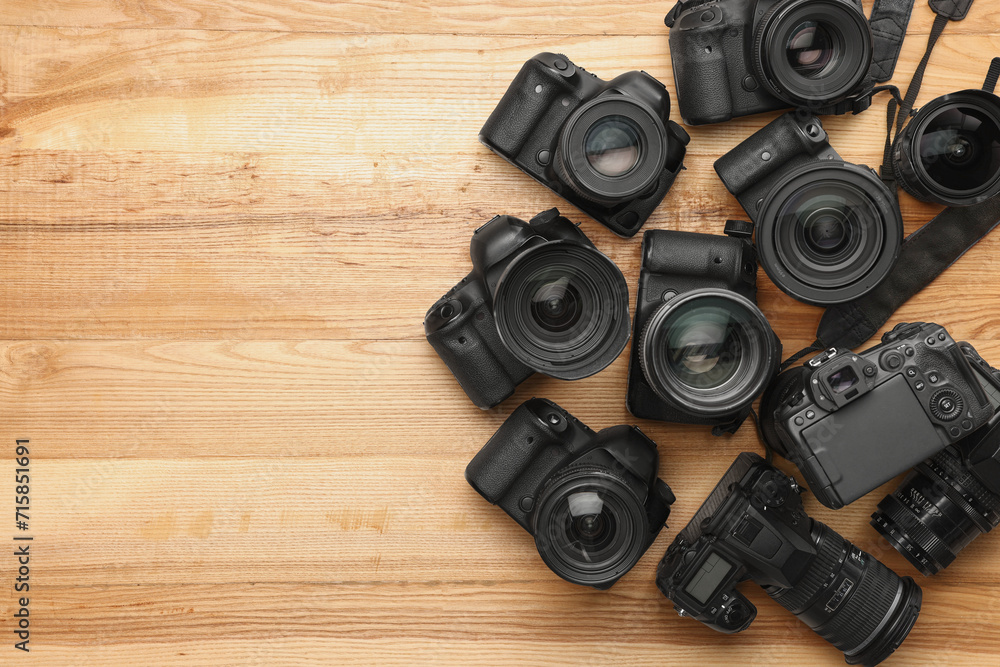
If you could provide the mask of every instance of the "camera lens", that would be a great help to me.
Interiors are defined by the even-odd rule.
[[[588,131],[585,141],[585,152],[590,165],[600,174],[610,177],[620,177],[632,170],[639,163],[640,153],[640,130],[630,118],[616,115],[603,118],[594,123]]]
[[[817,548],[817,554],[795,586],[790,588],[766,587],[765,591],[776,601],[794,614],[820,636],[843,652],[848,664],[876,665],[888,658],[903,642],[916,622],[922,602],[922,591],[910,577],[901,578],[872,556],[854,546],[827,526],[813,521],[812,536]]]
[[[667,135],[662,121],[646,106],[626,96],[619,95],[611,97],[600,97],[580,107],[565,123],[559,141],[555,164],[560,179],[582,198],[607,206],[638,197],[657,183],[663,172],[667,154]]]
[[[593,248],[569,242],[554,242],[538,246],[523,253],[510,264],[500,279],[494,294],[494,310],[500,335],[508,348],[521,362],[535,370],[560,379],[575,380],[590,376],[611,364],[626,346],[629,336],[628,288],[624,277],[611,260]]]
[[[755,36],[753,62],[758,78],[771,93],[791,106],[810,107],[836,105],[856,92],[871,68],[873,52],[873,39],[867,19],[858,6],[849,0],[788,0],[775,4],[762,18]]]
[[[925,106],[897,140],[893,154],[896,172],[902,188],[918,199],[954,206],[972,205],[1000,193],[1000,107],[995,96],[979,91],[966,91],[940,98]]]
[[[559,576],[574,583],[598,587],[613,582],[634,566],[646,549],[645,538],[649,530],[643,503],[623,480],[608,470],[593,466],[565,470],[550,481],[540,496],[538,509],[534,516],[536,544],[543,560]]]
[[[640,343],[640,361],[648,383],[662,400],[688,413],[707,416],[722,416],[738,411],[753,401],[763,390],[776,368],[779,354],[775,337],[766,319],[755,304],[741,296],[722,290],[700,290],[672,299],[657,310],[646,324]]]
[[[813,78],[820,75],[834,58],[836,41],[831,34],[828,26],[812,21],[804,21],[796,27],[789,38],[786,49],[788,61],[794,71],[801,76],[808,78]]]
[[[949,448],[915,468],[895,492],[882,500],[870,523],[908,560],[926,576],[931,576],[948,566],[965,547],[981,534],[988,532],[1000,523],[1000,499],[984,487],[966,468],[955,448]]]
[[[882,282],[894,266],[901,245],[903,230],[900,215],[884,185],[869,171],[855,165],[819,163],[793,172],[774,188],[762,204],[757,242],[762,265],[774,282],[787,293],[802,301],[816,305],[831,305],[859,298]]]

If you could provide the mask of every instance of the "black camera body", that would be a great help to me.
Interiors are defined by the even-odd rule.
[[[750,239],[752,226],[732,220],[726,227],[727,236],[660,230],[645,231],[642,248],[642,259],[634,322],[634,344],[631,351],[626,407],[635,417],[671,422],[712,425],[718,434],[736,431],[749,414],[752,404],[776,372],[780,362],[781,345],[756,304],[757,256]],[[719,359],[715,369],[728,358],[737,366],[745,364],[753,369],[744,373],[747,381],[724,390],[726,382],[700,387],[685,383],[673,369],[686,349],[702,365],[706,359]],[[690,341],[682,340],[665,356],[663,350],[677,334],[670,331],[671,324],[683,320],[673,331],[683,327],[684,309],[690,312],[707,303],[713,303],[720,313],[724,307],[733,319],[742,315],[745,337],[720,335],[706,318],[692,323]],[[711,401],[704,395],[713,389],[720,395]],[[755,338],[756,345],[746,345],[746,338]]]
[[[644,72],[630,71],[606,83],[560,54],[542,53],[526,62],[480,132],[480,142],[624,238],[635,235],[668,192],[682,167],[689,136],[680,126],[669,120],[670,98],[664,85]],[[633,165],[614,163],[630,155],[636,160]],[[611,118],[616,125],[601,125]],[[602,155],[611,162],[601,164]],[[605,127],[605,134],[593,131]]]
[[[534,537],[541,557],[554,572],[569,582],[607,589],[633,567],[662,529],[675,499],[668,485],[657,478],[658,458],[655,444],[633,426],[615,426],[596,433],[551,401],[534,398],[518,407],[466,468],[466,479],[487,501],[498,506]]]
[[[797,465],[817,499],[826,506],[836,510],[859,498],[927,458],[971,435],[991,419],[998,407],[984,389],[965,349],[954,341],[944,328],[936,324],[901,324],[883,337],[882,343],[862,353],[832,349],[813,358],[806,365],[789,371],[774,384],[777,393],[765,398],[763,420],[773,420],[774,450]]]
[[[843,653],[849,664],[875,665],[888,657],[904,640],[918,617],[922,598],[921,589],[908,577],[902,579],[879,562],[821,523],[811,519],[804,511],[797,483],[754,453],[744,453],[738,458],[684,530],[677,537],[658,566],[656,582],[660,591],[674,603],[679,615],[691,617],[720,632],[730,634],[745,631],[757,616],[755,607],[736,587],[750,578],[774,599]]]
[[[986,425],[920,464],[906,477],[897,490],[883,499],[872,516],[871,524],[912,564],[926,576],[932,576],[950,565],[961,551],[980,535],[992,531],[1000,522],[1000,372],[993,368],[967,343],[960,343],[963,353],[976,370],[979,382],[997,411]]]
[[[877,78],[872,69],[876,39],[882,39],[882,30],[873,35],[860,0],[682,0],[666,18],[680,114],[688,126],[728,121],[733,118],[793,107],[806,108],[817,114],[859,113],[870,107]]]
[[[611,363],[625,347],[629,338],[628,291],[624,277],[610,259],[600,253],[578,227],[552,209],[536,216],[530,223],[508,216],[498,216],[475,232],[470,245],[473,268],[470,274],[433,305],[427,313],[424,323],[426,337],[474,403],[485,410],[493,407],[512,395],[518,385],[537,371],[562,379],[573,380],[589,376]],[[604,336],[570,365],[532,355],[538,351],[515,332],[520,307],[525,298],[520,292],[524,285],[514,268],[550,257],[572,262],[591,272],[589,279],[606,290],[592,300],[590,312],[581,313],[580,318],[604,318],[597,335]]]
[[[871,167],[846,163],[831,145],[819,118],[801,111],[786,113],[756,133],[714,163],[718,175],[756,225],[756,244],[762,267],[777,286],[794,298],[813,305],[830,305],[855,300],[879,286],[894,268],[903,241],[903,223],[895,197]]]

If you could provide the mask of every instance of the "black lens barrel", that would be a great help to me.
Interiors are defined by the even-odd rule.
[[[912,564],[925,576],[932,576],[951,564],[962,550],[980,535],[990,531],[1000,523],[1000,498],[990,492],[967,470],[958,451],[949,447],[936,456],[917,466],[894,493],[883,499],[872,516],[871,525],[880,533]]]
[[[904,641],[918,617],[922,600],[922,591],[910,577],[901,578],[872,556],[860,550],[824,524],[813,522],[813,536],[817,546],[817,554],[800,581],[792,588],[783,589],[772,587],[764,589],[772,598],[794,614],[819,635],[843,652],[849,664],[876,665],[888,658]]]

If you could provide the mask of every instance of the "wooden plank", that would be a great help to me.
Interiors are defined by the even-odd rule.
[[[239,30],[409,34],[419,32],[454,34],[622,35],[651,34],[666,36],[664,16],[674,3],[636,0],[623,12],[620,3],[603,1],[574,3],[545,0],[530,3],[514,2],[471,2],[464,0],[366,0],[360,3],[331,0],[297,0],[294,4],[277,0],[231,0],[225,3],[213,3],[202,0],[146,0],[137,3],[112,0],[7,0],[3,25],[95,27],[106,28],[182,28],[235,31]],[[968,33],[995,32],[1000,24],[1000,14],[992,4],[976,5],[969,19],[949,27],[949,31]],[[934,14],[918,1],[911,23],[911,34],[928,35]],[[866,15],[871,13],[872,0],[864,0]]]

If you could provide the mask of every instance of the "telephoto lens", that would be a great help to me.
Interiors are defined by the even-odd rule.
[[[726,635],[747,630],[756,616],[756,607],[736,589],[741,582],[751,580],[763,587],[767,594],[844,654],[847,664],[876,665],[887,659],[905,640],[918,618],[922,600],[921,588],[909,577],[901,577],[826,526],[808,517],[801,504],[801,490],[795,481],[754,453],[744,453],[738,458],[684,530],[671,545],[657,569],[657,586],[682,616],[691,616]]]
[[[892,154],[894,170],[901,188],[916,199],[948,206],[966,206],[978,204],[1000,193],[1000,99],[991,93],[980,90],[968,90],[941,97],[924,106],[895,141]]]

